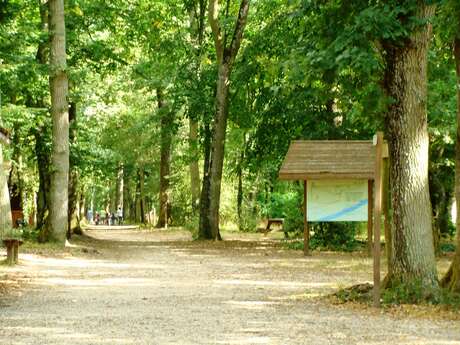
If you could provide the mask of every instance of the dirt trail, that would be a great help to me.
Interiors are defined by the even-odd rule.
[[[93,239],[82,242],[98,250],[61,258],[46,258],[35,255],[23,255],[21,266],[1,270],[27,278],[29,282],[20,296],[0,297],[0,345],[57,344],[88,345],[111,344],[289,344],[401,344],[460,345],[460,325],[458,321],[437,321],[410,319],[398,319],[372,311],[353,311],[309,298],[335,290],[339,281],[345,285],[371,280],[371,262],[367,259],[334,254],[323,254],[305,258],[298,252],[281,250],[268,241],[236,241],[229,240],[223,243],[199,244],[190,241],[190,234],[180,231],[168,232],[162,231],[146,232],[135,230],[88,230]]]

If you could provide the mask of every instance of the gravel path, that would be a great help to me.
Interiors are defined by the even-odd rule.
[[[374,310],[352,310],[318,301],[310,297],[334,291],[339,281],[343,286],[371,280],[371,260],[347,255],[323,254],[305,258],[298,252],[281,250],[268,241],[230,241],[202,244],[188,241],[190,236],[183,232],[116,230],[106,231],[92,230],[87,233],[95,239],[86,242],[98,250],[59,258],[47,258],[35,255],[23,255],[21,266],[1,270],[24,277],[29,281],[20,296],[0,297],[0,344],[70,344],[75,345],[196,344],[401,344],[460,345],[460,322],[393,317]]]

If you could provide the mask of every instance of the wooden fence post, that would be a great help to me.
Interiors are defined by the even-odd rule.
[[[377,132],[374,143],[376,147],[375,166],[375,176],[374,181],[375,185],[374,192],[374,265],[373,276],[374,280],[373,295],[373,303],[374,307],[380,307],[380,245],[381,223],[382,183],[382,156],[383,136],[383,132]]]

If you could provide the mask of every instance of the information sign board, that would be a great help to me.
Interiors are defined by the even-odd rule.
[[[310,180],[307,184],[307,209],[308,221],[338,222],[341,221],[368,221],[368,180]]]

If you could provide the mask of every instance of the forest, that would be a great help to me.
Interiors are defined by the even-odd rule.
[[[18,225],[23,241],[64,247],[95,221],[96,214],[104,219],[121,211],[124,224],[135,225],[152,232],[178,228],[189,232],[195,241],[211,240],[209,246],[227,241],[226,233],[256,234],[261,222],[269,218],[283,218],[284,246],[301,249],[304,224],[302,211],[303,183],[281,181],[278,174],[292,140],[371,140],[376,132],[383,132],[389,151],[388,218],[390,233],[385,239],[385,272],[383,288],[410,300],[438,302],[445,297],[460,300],[460,219],[460,165],[460,4],[459,0],[109,0],[0,0],[0,237],[14,236]],[[366,224],[347,222],[310,224],[311,249],[315,251],[365,251]],[[449,254],[449,269],[440,272],[436,263],[438,258]]]

